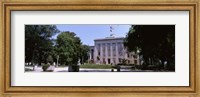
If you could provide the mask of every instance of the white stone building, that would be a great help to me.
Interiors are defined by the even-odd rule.
[[[99,39],[95,39],[94,42],[94,46],[90,46],[90,60],[95,63],[98,64],[117,64],[122,63],[123,60],[126,60],[126,63],[130,64],[134,64],[139,65],[139,56],[137,55],[133,52],[129,53],[124,46],[124,37],[107,37],[105,38]]]

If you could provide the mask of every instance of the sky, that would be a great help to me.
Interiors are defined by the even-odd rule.
[[[76,36],[80,37],[82,43],[86,45],[93,46],[94,46],[94,40],[97,39],[108,37],[111,35],[109,34],[115,34],[115,37],[125,37],[128,32],[131,25],[115,25],[99,24],[69,24],[71,25],[65,24],[66,25],[62,24],[63,25],[56,25],[57,27],[61,32],[56,35],[53,37],[56,38],[58,34],[59,34],[63,31],[68,31],[76,33]],[[112,29],[112,32],[109,31]],[[111,26],[112,28],[109,27]]]

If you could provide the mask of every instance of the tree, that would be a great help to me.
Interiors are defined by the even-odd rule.
[[[154,65],[159,64],[163,69],[164,67],[164,63],[167,62],[168,69],[171,68],[173,68],[175,63],[175,26],[173,25],[132,25],[125,39],[125,43],[124,44],[128,49],[129,51],[133,51],[138,52],[139,50],[139,55],[143,58],[144,64],[142,65],[146,68],[149,65]]]
[[[76,36],[76,34],[72,32],[66,31],[67,32],[63,32],[57,36],[56,43],[56,51],[59,56],[59,61],[61,64],[68,65],[76,65],[81,56],[81,42],[80,38]]]
[[[89,57],[88,53],[89,51],[90,50],[88,45],[82,45],[81,48],[81,62],[82,64],[86,62],[87,61]]]
[[[53,57],[50,55],[49,55],[46,60],[47,60],[48,63],[53,64],[54,60],[53,62]]]
[[[47,62],[46,58],[50,55],[53,48],[52,37],[53,36],[57,33],[59,32],[59,31],[55,25],[26,25],[25,28],[25,62],[37,63],[41,64],[42,62],[47,63]]]

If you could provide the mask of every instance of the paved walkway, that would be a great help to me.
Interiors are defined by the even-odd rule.
[[[94,69],[84,68],[80,68],[79,72],[111,72],[111,69]],[[120,69],[120,72],[152,72],[152,70],[139,70],[125,69]],[[53,72],[68,72],[68,67],[56,67]],[[25,71],[28,72],[43,72],[42,67],[38,67],[34,69],[36,70],[34,71]],[[29,67],[25,66],[26,69],[33,70],[33,67]],[[114,72],[117,72],[117,69],[114,69]]]
[[[111,72],[111,69],[94,69],[84,68],[80,68],[79,72]],[[53,72],[68,72],[68,67],[56,67]],[[37,67],[37,69],[36,67],[34,71],[25,71],[28,72],[43,72],[42,67]],[[24,67],[27,69],[33,70],[33,67]],[[115,69],[115,71],[116,71],[116,70]]]
[[[68,67],[56,67],[53,72],[68,72]],[[37,67],[37,69],[36,67],[34,71],[25,71],[28,72],[43,72],[43,71],[42,67]],[[28,67],[26,66],[25,68],[33,70],[33,67]]]

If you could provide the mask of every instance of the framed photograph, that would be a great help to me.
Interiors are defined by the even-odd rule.
[[[1,20],[2,28],[1,33],[1,66],[0,70],[1,76],[1,96],[16,96],[19,94],[24,97],[30,94],[35,94],[46,97],[54,95],[59,97],[62,96],[113,96],[156,97],[170,96],[179,97],[199,97],[199,66],[198,55],[199,49],[198,45],[199,33],[199,20],[200,15],[199,10],[199,0],[193,1],[188,0],[184,1],[167,2],[150,0],[149,3],[140,1],[123,1],[119,0],[115,1],[100,1],[96,0],[92,1],[85,0],[81,1],[60,1],[55,2],[50,0],[37,2],[31,1],[5,1],[1,2],[2,7]],[[146,95],[147,93],[152,95]]]

